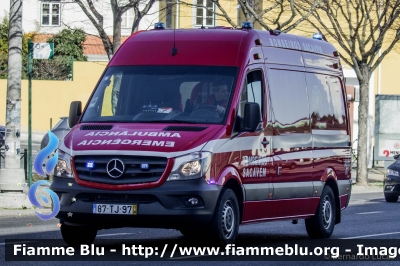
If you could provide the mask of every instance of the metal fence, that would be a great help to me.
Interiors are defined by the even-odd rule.
[[[27,148],[25,148],[23,152],[22,151],[20,159],[21,163],[21,168],[25,169],[24,170],[25,178],[25,180],[28,180],[27,171],[27,159],[28,155]],[[1,148],[0,149],[0,169],[3,168],[4,168],[4,153],[5,151],[3,147]]]

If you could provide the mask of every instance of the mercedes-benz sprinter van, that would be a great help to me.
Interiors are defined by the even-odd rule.
[[[64,239],[70,245],[93,242],[98,230],[121,227],[177,228],[184,236],[213,236],[225,242],[236,240],[240,225],[255,222],[304,219],[308,236],[315,238],[328,238],[341,220],[341,211],[348,206],[351,190],[350,161],[351,157],[350,128],[344,80],[338,52],[332,45],[324,41],[272,31],[255,30],[246,24],[242,29],[215,28],[167,30],[160,27],[156,30],[142,31],[132,35],[113,56],[83,110],[80,102],[72,102],[69,117],[71,130],[59,146],[59,159],[50,188],[59,195],[61,206],[57,217],[61,222],[61,232]]]

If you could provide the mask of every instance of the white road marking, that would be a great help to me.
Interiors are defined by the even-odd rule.
[[[365,214],[372,214],[383,213],[383,211],[375,211],[373,212],[369,212],[355,213],[358,214],[362,215]]]
[[[374,234],[369,235],[357,236],[353,237],[339,238],[342,239],[355,239],[362,238],[373,237],[378,236],[389,235],[400,234],[400,232],[390,232],[390,233]]]
[[[114,234],[107,234],[97,235],[97,237],[114,236],[119,235],[125,235],[136,234],[134,233],[116,233]]]

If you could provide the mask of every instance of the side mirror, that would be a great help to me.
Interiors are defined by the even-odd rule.
[[[75,102],[71,102],[69,114],[68,121],[69,127],[72,128],[76,125],[82,112],[82,105],[81,101],[73,101]]]
[[[259,124],[261,121],[261,116],[260,107],[258,103],[249,102],[245,104],[244,110],[243,125],[242,129],[243,131],[247,131],[254,132],[258,128]]]

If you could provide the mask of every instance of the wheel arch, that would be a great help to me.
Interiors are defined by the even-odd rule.
[[[336,215],[335,220],[335,224],[337,224],[341,222],[341,208],[340,203],[338,186],[336,180],[332,177],[330,178],[328,178],[325,183],[325,186],[329,186],[332,190],[334,194],[335,202],[335,206],[336,212],[335,210]]]
[[[243,213],[243,203],[244,199],[243,192],[242,188],[237,180],[233,178],[231,178],[225,183],[223,187],[229,189],[231,189],[235,194],[238,202],[239,208],[239,223],[243,222],[242,221]]]
[[[242,188],[242,183],[240,177],[240,175],[236,168],[231,166],[227,166],[229,167],[224,168],[221,172],[216,183],[224,188],[227,188],[232,190],[235,194],[236,195],[239,207],[240,223],[242,222],[243,212],[243,208],[244,196]]]

